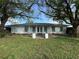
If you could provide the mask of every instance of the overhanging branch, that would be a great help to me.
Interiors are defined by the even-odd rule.
[[[46,15],[47,15],[51,17],[57,17],[52,15],[51,15],[41,10],[39,11],[43,13]]]

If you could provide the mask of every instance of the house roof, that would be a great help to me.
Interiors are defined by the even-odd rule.
[[[60,23],[57,21],[55,21],[51,19],[30,19],[30,20],[23,18],[19,17],[13,18],[9,17],[11,18],[8,18],[8,20],[5,25],[5,27],[11,26],[14,25],[12,26],[17,25],[28,25],[28,23],[38,24],[42,25],[40,24],[51,24],[52,26],[52,24],[56,25]],[[64,23],[63,23],[63,25],[68,25]]]

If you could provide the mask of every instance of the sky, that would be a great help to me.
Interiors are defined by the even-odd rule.
[[[46,17],[48,16],[43,13],[39,11],[39,9],[45,11],[46,11],[46,7],[42,6],[44,7],[38,8],[40,7],[36,4],[35,4],[30,8],[34,11],[33,16],[34,17],[39,17],[37,18],[39,19],[35,18],[31,20],[35,23],[53,23],[58,24],[58,23],[53,21],[52,18],[48,19],[50,18]],[[7,22],[5,25],[11,25],[11,22],[13,22],[17,24],[18,23],[19,25],[19,23],[23,24],[23,23],[27,22],[27,19],[19,18],[14,18],[16,19],[12,19],[12,20]],[[15,21],[13,20],[18,19]],[[9,19],[11,19],[10,17]]]
[[[34,11],[33,16],[34,17],[38,17],[38,20],[37,18],[31,19],[34,21],[32,22],[40,23],[44,23],[42,22],[47,23],[58,23],[54,21],[53,22],[53,18],[48,18],[47,15],[46,15],[43,13],[39,11],[39,9],[45,11],[47,11],[47,8],[44,6],[40,8],[39,7],[37,4],[35,4],[30,8]],[[26,18],[25,20],[21,18],[20,17],[21,20],[18,19],[20,18],[15,18],[18,20],[14,21],[13,19],[13,22],[21,23],[25,23],[26,22]],[[12,24],[9,22],[7,22],[6,25],[8,24]],[[25,0],[23,0],[23,1],[24,1]]]
[[[38,17],[38,19],[36,18],[32,19],[34,23],[35,22],[39,22],[37,23],[43,22],[41,23],[46,22],[50,22],[52,21],[48,21],[48,17],[43,13],[39,11],[39,9],[45,11],[46,11],[46,7],[44,7],[38,8],[40,7],[36,4],[34,4],[31,8],[33,11],[33,15],[31,16],[36,17]],[[20,19],[22,20],[18,20],[20,18],[14,18],[17,19],[15,22],[13,18],[11,21],[13,21],[14,23],[18,22],[16,23],[22,23],[26,22],[26,18],[25,20],[21,18]],[[6,22],[6,26],[8,24],[12,24],[9,22],[7,24]],[[17,11],[22,12],[20,10]],[[25,0],[23,0],[23,1],[24,1]],[[9,19],[10,19],[10,18],[9,17]]]
[[[45,11],[46,11],[46,7],[44,7],[38,8],[40,7],[36,4],[32,6],[32,10],[34,10],[34,15],[35,17],[39,17],[41,19],[48,19],[47,15],[46,15],[43,13],[39,11],[39,9]]]
[[[48,19],[48,17],[46,15],[39,11],[39,9],[45,11],[46,11],[46,7],[42,6],[44,7],[38,8],[40,7],[36,4],[34,4],[31,8],[33,11],[34,12],[32,16],[37,17],[39,17],[41,19]],[[35,0],[40,2],[39,3],[43,3],[45,1],[43,0]],[[26,0],[20,0],[23,2],[28,4],[29,5],[31,3],[25,2]],[[27,0],[28,1],[30,0]],[[43,2],[41,2],[41,1],[42,1]],[[20,11],[19,10],[19,12],[20,12]]]

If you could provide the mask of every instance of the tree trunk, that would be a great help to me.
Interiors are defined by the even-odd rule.
[[[7,15],[3,15],[1,18],[1,22],[0,29],[0,38],[4,37],[7,33],[7,31],[3,28],[5,28],[5,24],[8,18],[8,16]]]
[[[1,32],[5,31],[4,27],[5,29],[5,24],[8,18],[8,16],[6,14],[2,16],[1,19],[0,31]]]
[[[73,30],[72,35],[73,37],[77,37],[77,27],[79,27],[75,25],[75,27],[73,24]]]

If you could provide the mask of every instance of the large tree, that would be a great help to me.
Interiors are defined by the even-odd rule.
[[[73,35],[76,36],[77,36],[77,28],[79,24],[79,1],[77,0],[44,0],[44,3],[43,2],[42,6],[45,5],[47,7],[47,11],[46,12],[42,10],[40,11],[47,15],[52,17],[57,20],[62,20],[69,24],[71,24],[73,27]],[[68,22],[68,20],[69,20],[69,21]],[[43,1],[43,0],[42,0],[42,1]]]
[[[8,18],[11,17],[19,16],[24,17],[31,17],[33,16],[29,16],[28,12],[29,13],[32,12],[31,7],[33,6],[34,2],[34,0],[0,0],[0,21],[1,19],[0,31],[4,30],[4,26]]]

